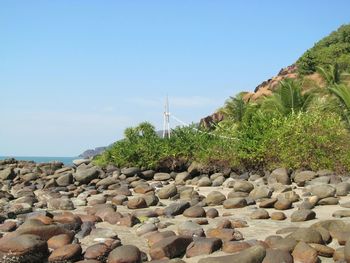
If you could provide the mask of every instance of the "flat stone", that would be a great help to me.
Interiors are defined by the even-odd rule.
[[[161,259],[166,257],[170,259],[173,258],[182,256],[185,252],[188,245],[192,242],[192,238],[187,236],[173,236],[165,238],[164,238],[159,241],[151,246],[150,251],[150,255],[153,260],[157,259]]]
[[[245,198],[241,198],[237,197],[239,198],[234,198],[226,199],[223,203],[223,207],[227,209],[237,208],[241,208],[247,206],[247,202]]]
[[[186,257],[188,258],[201,255],[208,255],[220,249],[222,245],[222,243],[221,239],[217,238],[197,238],[187,247],[186,252]]]
[[[310,220],[315,219],[316,215],[316,213],[314,211],[305,209],[303,210],[298,210],[294,211],[291,215],[291,222],[299,222],[306,221]]]

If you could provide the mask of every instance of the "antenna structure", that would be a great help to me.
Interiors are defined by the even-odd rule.
[[[171,134],[170,125],[170,120],[169,103],[168,96],[166,96],[165,107],[163,117],[163,138],[170,138]]]

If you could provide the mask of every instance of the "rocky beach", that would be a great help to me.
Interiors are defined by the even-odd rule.
[[[0,161],[0,257],[2,263],[79,262],[96,263],[177,262],[201,263],[222,262],[350,262],[350,242],[347,242],[350,232],[350,181],[348,175],[340,175],[328,170],[314,171],[294,171],[283,168],[262,172],[236,172],[228,169],[207,174],[202,173],[200,166],[194,163],[183,171],[165,173],[131,167],[120,169],[111,165],[103,169],[84,159],[74,161],[74,166],[65,166],[60,162],[38,163],[10,159]]]

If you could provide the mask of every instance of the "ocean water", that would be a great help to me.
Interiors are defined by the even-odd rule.
[[[37,163],[45,163],[55,161],[63,162],[66,165],[71,165],[73,160],[78,159],[78,157],[48,157],[30,156],[0,156],[0,160],[2,160],[10,158],[14,158],[18,160],[31,161],[33,161]]]

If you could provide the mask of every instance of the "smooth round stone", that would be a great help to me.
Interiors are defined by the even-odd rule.
[[[69,261],[73,261],[73,262],[81,258],[82,250],[81,246],[78,244],[68,244],[70,245],[66,245],[53,251],[48,260],[50,262],[59,262],[63,261],[64,262]]]
[[[237,197],[239,198],[234,198],[226,199],[223,203],[223,207],[227,209],[236,208],[241,208],[247,206],[247,202],[245,198],[241,198]]]
[[[226,200],[226,196],[225,195],[218,191],[212,191],[207,195],[206,200],[207,205],[211,206],[222,205],[222,203]]]
[[[147,233],[157,231],[158,229],[156,225],[152,223],[147,223],[142,225],[136,229],[136,234],[139,236],[141,236]]]
[[[296,230],[289,235],[288,234],[288,238],[292,238],[296,240],[297,241],[302,241],[308,243],[313,243],[322,244],[323,242],[323,240],[321,235],[319,232],[312,228],[300,228]]]
[[[235,192],[244,192],[248,193],[252,191],[254,189],[254,185],[252,183],[245,181],[239,180],[234,183],[234,187],[233,187]]]
[[[171,179],[171,175],[168,173],[155,173],[153,179],[156,181],[166,181],[170,179]]]
[[[335,197],[329,197],[321,199],[320,199],[317,204],[320,205],[335,205],[339,204],[339,199]]]
[[[295,211],[291,214],[291,222],[299,222],[306,221],[310,220],[315,219],[316,215],[316,213],[315,212],[311,210],[306,210],[307,209],[303,210],[299,210]]]
[[[129,200],[128,199],[127,207],[130,209],[135,209],[146,208],[147,206],[147,204],[144,198],[140,197],[137,197],[133,198]]]
[[[280,199],[274,204],[274,208],[278,210],[286,210],[291,208],[292,206],[292,202],[286,199]]]
[[[60,235],[54,236],[50,238],[47,242],[50,249],[54,249],[54,250],[66,245],[70,244],[72,242],[73,236],[71,235],[66,234],[62,234]]]
[[[309,245],[314,248],[319,256],[327,257],[332,258],[335,250],[332,248],[321,244],[310,243]]]
[[[215,218],[219,216],[219,214],[218,210],[214,208],[211,208],[206,211],[206,216],[209,218]]]
[[[267,211],[264,209],[257,209],[257,210],[252,212],[250,216],[251,219],[269,219],[270,217],[268,211]]]
[[[271,212],[271,216],[270,214],[272,220],[277,220],[281,221],[279,220],[284,220],[286,219],[286,215],[282,212],[273,212],[272,214]]]
[[[134,263],[141,262],[141,253],[139,249],[135,246],[131,245],[126,245],[115,248],[110,254],[109,254],[107,262],[110,263]]]
[[[206,212],[205,211],[202,207],[198,206],[195,206],[191,207],[187,209],[183,212],[183,216],[193,218],[205,217],[206,216]]]
[[[262,208],[272,208],[277,201],[279,199],[275,198],[272,198],[263,200],[259,203],[259,207]]]
[[[110,248],[105,244],[103,243],[99,243],[88,247],[85,252],[84,254],[84,258],[87,259],[105,260],[108,255],[109,251],[110,253]]]
[[[202,177],[204,178],[199,179],[197,183],[197,186],[202,187],[207,187],[212,185],[212,181],[207,177]]]
[[[176,195],[177,193],[177,187],[173,184],[165,186],[158,191],[157,194],[160,199],[167,199],[172,197]]]

